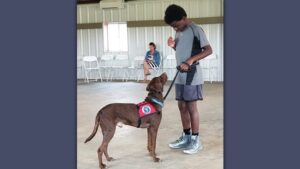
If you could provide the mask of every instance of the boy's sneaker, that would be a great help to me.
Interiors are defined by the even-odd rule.
[[[169,144],[169,147],[175,149],[185,148],[190,144],[191,140],[191,135],[185,135],[185,133],[183,132],[181,137],[175,141]]]
[[[190,144],[188,146],[185,150],[183,150],[184,153],[189,154],[194,154],[203,149],[203,147],[201,143],[200,139],[198,135],[192,135],[191,138]]]

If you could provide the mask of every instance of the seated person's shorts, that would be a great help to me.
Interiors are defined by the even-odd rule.
[[[191,85],[175,84],[175,88],[176,100],[181,101],[190,101],[203,100],[202,89],[202,84],[198,85]]]

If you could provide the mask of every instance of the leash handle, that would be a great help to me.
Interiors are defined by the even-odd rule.
[[[197,65],[200,63],[198,62],[194,63],[191,65],[187,64],[189,63],[183,62],[182,63],[188,66],[188,70],[186,70],[186,71],[181,69],[179,64],[176,68],[178,69],[176,70],[178,70],[182,73],[186,73],[191,71],[192,67]]]
[[[183,72],[181,73],[186,72],[187,72],[191,71],[191,67],[199,64],[199,62],[194,63],[191,65],[186,64],[188,63],[183,62],[183,63],[188,65],[189,67],[187,71],[185,71],[181,70],[181,69],[179,64],[177,67],[176,66],[177,72],[174,78],[173,79],[173,80],[166,94],[163,99],[164,100],[165,100],[169,93],[172,87],[179,72]]]
[[[189,66],[188,70],[185,71],[180,68],[180,65],[176,67],[178,71],[183,72],[181,73],[188,72],[191,70],[191,66],[187,64]]]

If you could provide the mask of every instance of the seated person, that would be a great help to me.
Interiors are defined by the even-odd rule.
[[[156,45],[152,42],[149,43],[149,49],[151,50],[147,51],[144,62],[144,81],[148,80],[147,79],[147,76],[151,74],[150,73],[149,69],[153,67],[158,67],[160,64],[160,54],[156,49]]]

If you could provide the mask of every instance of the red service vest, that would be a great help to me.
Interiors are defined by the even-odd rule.
[[[138,109],[139,115],[140,119],[141,118],[147,115],[149,115],[157,112],[155,108],[151,103],[145,101],[137,104],[139,111]]]

